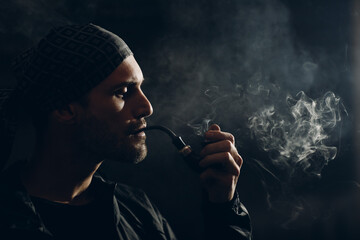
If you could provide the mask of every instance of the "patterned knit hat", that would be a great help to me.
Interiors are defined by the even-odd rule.
[[[125,58],[132,54],[131,51],[124,41],[116,35],[100,27],[93,24],[88,24],[84,25],[72,25],[54,28],[41,40],[37,46],[27,51],[15,59],[14,66],[15,73],[18,80],[18,84],[16,88],[17,97],[23,97],[25,102],[29,101],[37,107],[44,111],[50,111],[79,99],[111,74]]]
[[[93,88],[108,77],[121,63],[124,59],[132,54],[131,50],[121,38],[114,34],[100,27],[90,23],[85,25],[71,25],[53,28],[36,46],[28,50],[16,58],[14,62],[14,70],[17,80],[17,84],[14,89],[0,89],[0,133],[2,138],[10,139],[9,142],[13,139],[19,123],[23,117],[26,110],[28,113],[37,112],[41,112],[46,113],[68,104],[81,98]],[[0,158],[2,151],[0,146]],[[9,151],[5,149],[8,155]]]

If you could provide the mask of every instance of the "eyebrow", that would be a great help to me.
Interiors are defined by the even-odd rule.
[[[143,77],[143,79],[138,82],[138,81],[131,80],[120,83],[113,86],[110,88],[115,89],[120,88],[127,87],[138,84],[140,82],[141,85],[145,79]]]

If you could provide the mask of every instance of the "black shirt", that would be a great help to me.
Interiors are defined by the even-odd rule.
[[[0,239],[75,239],[114,239],[123,240],[127,239],[146,240],[176,240],[175,235],[167,221],[149,199],[143,191],[121,184],[106,181],[99,176],[94,176],[91,186],[97,194],[96,201],[84,206],[70,206],[30,197],[17,174],[14,168],[0,175],[0,192],[2,196],[0,200]],[[227,239],[247,240],[251,239],[251,228],[248,213],[237,196],[229,204],[204,204],[205,228],[204,239],[210,240]]]
[[[85,205],[76,206],[67,204],[58,203],[35,197],[30,197],[34,205],[49,231],[52,233],[55,239],[116,239],[116,234],[113,214],[112,201],[112,195],[107,194],[102,196],[98,194],[95,200]]]

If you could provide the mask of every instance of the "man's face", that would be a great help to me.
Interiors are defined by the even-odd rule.
[[[84,106],[80,107],[78,124],[76,137],[78,137],[79,143],[85,150],[97,157],[120,161],[133,162],[137,163],[143,160],[148,152],[145,143],[146,136],[144,132],[135,134],[136,130],[145,127],[145,117],[150,116],[153,110],[151,105],[141,89],[141,85],[143,81],[143,75],[141,70],[134,57],[129,56],[118,66],[110,76],[90,91],[87,97],[87,102]]]

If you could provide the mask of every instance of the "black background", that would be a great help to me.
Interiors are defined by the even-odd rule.
[[[193,132],[185,125],[199,123],[215,109],[216,114],[211,116],[213,121],[219,123],[224,130],[232,132],[236,137],[238,149],[245,161],[239,181],[238,188],[241,198],[251,214],[254,231],[254,239],[307,239],[320,239],[333,229],[326,219],[337,219],[337,213],[341,208],[335,210],[328,206],[336,206],[340,198],[349,194],[348,190],[357,178],[356,165],[354,154],[354,87],[352,56],[353,51],[352,34],[352,20],[357,16],[350,0],[305,0],[301,1],[229,0],[177,0],[173,1],[159,0],[103,0],[77,1],[14,0],[0,2],[0,47],[1,55],[0,66],[1,86],[10,87],[15,84],[11,71],[11,59],[35,43],[53,26],[69,23],[80,23],[93,22],[121,36],[133,51],[146,79],[143,88],[154,108],[154,115],[148,119],[149,124],[164,124],[175,130],[187,140],[192,140]],[[342,112],[343,118],[335,130],[330,133],[329,145],[338,147],[338,156],[323,169],[321,178],[302,177],[296,180],[301,183],[283,190],[287,183],[278,181],[255,163],[254,158],[263,163],[276,174],[278,170],[271,163],[268,155],[257,146],[256,140],[252,139],[247,124],[248,117],[268,103],[269,99],[260,93],[247,102],[236,97],[243,93],[236,89],[250,87],[255,72],[261,72],[264,87],[276,85],[278,90],[271,100],[274,104],[284,101],[283,96],[288,93],[294,95],[301,90],[314,99],[321,97],[326,91],[332,91],[341,98],[348,114]],[[143,188],[167,218],[180,239],[198,239],[201,232],[201,188],[196,174],[190,171],[178,155],[167,137],[161,133],[152,132],[148,134],[149,155],[143,163],[134,166],[118,163],[106,162],[101,168],[102,173],[115,180]],[[24,155],[32,146],[28,139],[29,133],[24,129],[17,138],[14,155]],[[214,105],[208,105],[215,95],[203,97],[207,89],[212,89],[220,100]],[[310,62],[316,65],[316,70],[306,74],[303,69],[304,62]]]

